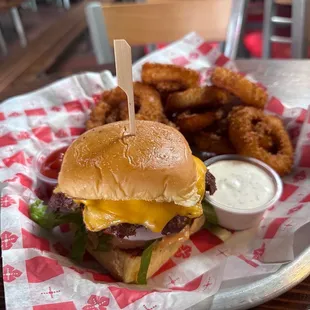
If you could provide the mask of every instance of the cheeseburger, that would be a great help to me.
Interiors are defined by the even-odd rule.
[[[58,179],[58,184],[48,204],[48,212],[66,215],[62,219],[70,219],[70,214],[79,215],[81,221],[72,220],[80,248],[85,247],[116,279],[128,283],[132,282],[143,283],[157,271],[178,249],[190,236],[201,228],[204,223],[203,209],[201,205],[206,189],[212,194],[215,189],[215,180],[200,160],[192,155],[188,144],[182,134],[175,129],[166,125],[149,121],[136,121],[136,136],[126,136],[128,122],[117,122],[94,128],[80,136],[66,151]]]

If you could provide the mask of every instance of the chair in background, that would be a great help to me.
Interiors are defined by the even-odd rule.
[[[4,55],[8,54],[6,53],[8,52],[6,43],[1,29],[0,27],[0,47],[3,54]]]
[[[27,45],[27,40],[22,22],[17,7],[24,1],[22,0],[14,0],[10,1],[6,0],[7,1],[1,1],[0,4],[0,14],[2,10],[4,12],[9,10],[11,14],[15,28],[19,37],[21,46],[24,47]],[[0,46],[3,54],[6,55],[8,51],[7,48],[3,35],[0,28]]]
[[[243,54],[243,47],[241,39],[243,35],[244,25],[246,18],[246,9],[248,5],[248,0],[244,1],[232,1],[233,5],[229,25],[228,25],[230,33],[229,37],[233,37],[238,38],[236,42],[238,46],[237,47],[235,55],[230,55],[230,59],[231,58],[235,59],[238,55]],[[192,1],[190,0],[145,0],[148,4],[165,3],[180,1]],[[219,45],[223,52],[225,48],[225,41],[218,43],[211,43],[215,46]],[[148,45],[148,51],[150,52],[159,48],[155,45],[157,44]]]
[[[144,45],[162,42],[171,42],[181,38],[188,33],[194,31],[198,33],[208,41],[225,41],[224,54],[228,57],[235,58],[237,54],[243,22],[243,16],[246,0],[193,0],[189,1],[172,1],[163,3],[149,4],[129,4],[101,6],[100,2],[93,2],[88,4],[86,8],[86,17],[94,50],[98,64],[113,62],[113,56],[111,45],[114,39],[124,38],[130,45]]]
[[[25,1],[24,3],[22,3],[21,7],[24,8],[30,8],[32,11],[37,12],[38,10],[38,8],[36,0],[29,0]]]
[[[292,58],[307,58],[308,40],[308,35],[307,30],[308,26],[307,21],[307,16],[309,16],[310,10],[310,0],[265,0],[264,5],[263,40],[263,58],[271,58],[271,48],[272,42],[275,42],[283,44],[291,44],[291,50]],[[275,26],[280,24],[291,25],[291,37],[275,36],[274,31]],[[292,14],[291,18],[287,17],[276,16],[276,9],[278,5],[292,5]]]
[[[59,7],[63,7],[68,10],[70,9],[71,5],[70,0],[56,0],[56,5]]]

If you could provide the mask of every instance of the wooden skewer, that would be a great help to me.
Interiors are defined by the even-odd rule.
[[[114,40],[114,49],[116,69],[116,73],[118,85],[126,94],[128,103],[129,121],[129,131],[128,135],[135,135],[136,133],[135,115],[134,98],[133,88],[132,73],[132,63],[131,48],[129,44],[125,40],[121,39],[122,40]]]

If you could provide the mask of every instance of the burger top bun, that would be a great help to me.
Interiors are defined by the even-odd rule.
[[[94,128],[80,136],[66,151],[58,180],[58,190],[71,197],[79,199],[122,200],[141,200],[163,202],[173,202],[180,205],[193,206],[199,201],[196,185],[197,177],[196,167],[188,144],[182,134],[172,127],[156,122],[136,120],[136,136],[126,136],[128,121],[117,122]]]

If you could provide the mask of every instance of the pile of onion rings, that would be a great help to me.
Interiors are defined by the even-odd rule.
[[[204,86],[199,86],[200,76],[196,71],[173,65],[153,63],[146,63],[142,66],[141,77],[142,82],[135,82],[134,87],[136,118],[142,120],[149,120],[161,122],[175,127],[181,131],[194,149],[205,154],[226,154],[237,153],[257,158],[267,163],[281,175],[288,173],[291,169],[293,160],[293,151],[289,137],[281,121],[276,117],[264,114],[263,110],[268,100],[267,92],[263,87],[247,79],[242,75],[225,68],[217,67],[212,71],[210,79],[212,85]],[[87,124],[88,129],[108,123],[128,119],[128,111],[126,94],[117,86],[111,90],[103,92],[101,102],[92,111]]]
[[[212,86],[198,86],[199,81],[199,77],[195,71],[171,65],[153,64],[147,63],[142,66],[141,78],[143,82],[154,86],[160,93],[166,115],[186,137],[192,145],[200,151],[216,154],[224,154],[236,152],[228,137],[228,115],[232,108],[237,105],[253,105],[261,108],[267,103],[267,94],[264,89],[249,81],[244,79],[238,74],[223,68],[217,68],[212,72],[211,81],[215,80]],[[237,92],[231,85],[237,81]],[[247,88],[243,91],[239,91],[243,84]],[[246,92],[250,89],[250,93]]]

